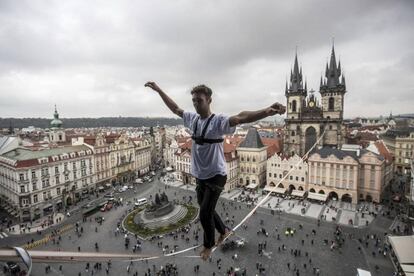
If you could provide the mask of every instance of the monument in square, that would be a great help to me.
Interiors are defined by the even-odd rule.
[[[175,205],[174,203],[169,201],[167,196],[164,191],[160,196],[157,192],[155,198],[155,200],[148,205],[147,206],[143,214],[144,218],[150,220],[150,219],[159,218],[169,214],[170,213],[174,210]]]

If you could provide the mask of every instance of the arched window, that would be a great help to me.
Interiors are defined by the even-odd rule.
[[[292,131],[291,134],[293,136],[295,136],[295,131]]]
[[[296,104],[297,106],[296,100],[293,100],[292,103],[292,112],[296,112]]]
[[[331,111],[335,110],[334,109],[334,98],[332,97],[330,97],[329,100],[328,110]]]

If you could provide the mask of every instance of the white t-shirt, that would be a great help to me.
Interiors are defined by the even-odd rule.
[[[226,169],[226,163],[224,155],[223,143],[204,143],[203,145],[199,145],[192,141],[191,160],[191,174],[198,179],[208,179],[218,174],[225,175],[227,174]],[[235,127],[230,127],[229,122],[229,117],[221,114],[216,114],[211,120],[204,137],[210,139],[222,139],[225,134],[231,134],[235,132]],[[195,128],[194,124],[196,120],[200,115],[194,112],[184,112],[183,114],[184,126],[190,129],[192,134]],[[196,136],[200,136],[208,119],[208,117],[204,119],[199,118],[198,121]]]

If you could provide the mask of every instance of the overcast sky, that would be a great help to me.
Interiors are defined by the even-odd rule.
[[[266,107],[276,101],[287,103],[284,95],[285,81],[294,63],[295,48],[309,87],[319,91],[319,82],[330,54],[334,36],[336,53],[346,77],[345,117],[386,115],[390,113],[414,113],[414,1],[331,1],[254,1],[250,0],[218,1],[169,0],[163,1],[13,1],[1,0],[0,5],[0,117],[51,117],[56,103],[61,117],[146,116],[174,116],[163,104],[159,96],[143,85],[148,80],[155,80],[184,110],[192,110],[190,91],[193,86],[203,83],[213,88],[212,112],[230,114]]]

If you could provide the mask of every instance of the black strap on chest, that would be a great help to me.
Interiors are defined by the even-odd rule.
[[[195,142],[195,143],[199,145],[203,145],[204,143],[211,144],[216,143],[220,143],[224,141],[224,139],[212,139],[204,138],[205,134],[210,123],[210,122],[215,115],[216,114],[212,114],[208,119],[202,131],[201,136],[196,136],[197,134],[197,129],[199,117],[196,118],[195,122],[195,126],[192,137],[191,137]]]

